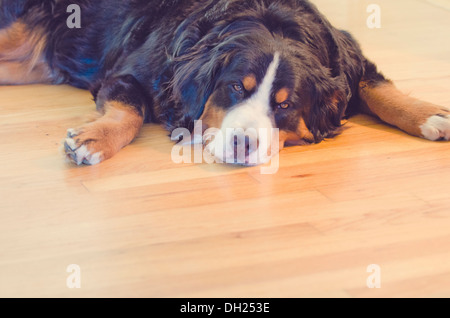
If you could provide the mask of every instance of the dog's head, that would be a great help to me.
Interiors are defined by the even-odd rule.
[[[319,19],[315,15],[303,13],[303,17],[287,8],[274,5],[269,7],[252,9],[213,23],[201,20],[181,29],[175,47],[177,61],[173,83],[173,93],[186,107],[185,118],[190,126],[194,120],[201,120],[205,128],[215,128],[222,133],[223,140],[206,136],[208,142],[207,147],[218,159],[229,162],[237,159],[237,148],[245,150],[244,164],[258,164],[267,161],[273,154],[273,143],[278,143],[276,148],[308,142],[317,142],[335,133],[341,124],[341,120],[347,100],[348,92],[340,67],[337,45],[330,26],[324,21],[319,23],[312,18]],[[258,151],[257,162],[249,160]]]

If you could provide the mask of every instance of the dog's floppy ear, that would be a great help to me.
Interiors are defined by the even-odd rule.
[[[319,142],[326,138],[332,137],[340,133],[341,125],[341,121],[344,115],[347,103],[347,94],[345,89],[338,78],[325,78],[321,79],[312,79],[308,84],[311,93],[309,110],[305,117],[307,126],[313,135],[316,142]]]
[[[172,61],[173,78],[170,84],[172,91],[173,102],[177,105],[181,113],[177,123],[178,127],[186,127],[192,130],[195,120],[200,118],[204,110],[204,106],[214,89],[217,79],[222,71],[228,64],[233,53],[233,49],[227,46],[225,42],[220,37],[220,31],[222,28],[220,24],[213,26],[206,21],[200,22],[190,24],[184,31],[179,33],[174,42]]]
[[[310,94],[310,108],[307,115],[307,126],[313,134],[316,142],[320,142],[325,138],[333,137],[341,132],[341,121],[344,116],[348,103],[352,96],[351,88],[348,83],[347,76],[355,77],[357,70],[351,70],[352,74],[345,74],[341,65],[349,60],[348,53],[339,48],[343,45],[342,41],[346,41],[346,37],[341,35],[341,31],[335,29],[323,15],[318,10],[314,4],[306,3],[305,8],[308,12],[313,14],[316,20],[320,20],[320,29],[315,32],[317,34],[303,34],[304,38],[300,41],[318,49],[315,53],[321,62],[321,67],[314,67],[307,77],[307,84]],[[300,21],[299,24],[304,23],[309,23]]]

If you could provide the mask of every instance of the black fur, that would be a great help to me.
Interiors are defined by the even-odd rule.
[[[280,72],[284,76],[277,76],[276,87],[289,87],[293,93],[289,102],[292,106],[287,111],[279,110],[273,105],[274,118],[279,128],[295,131],[301,115],[317,142],[336,133],[344,116],[357,112],[359,107],[358,86],[361,80],[376,83],[386,81],[373,64],[364,58],[357,43],[348,33],[335,29],[310,2],[303,0],[123,0],[0,0],[0,27],[5,28],[18,18],[31,28],[44,27],[48,41],[44,57],[54,72],[54,83],[63,83],[92,90],[100,109],[105,100],[116,99],[128,103],[149,120],[161,122],[170,130],[180,127],[192,128],[194,120],[200,118],[206,102],[212,95],[223,108],[231,107],[246,96],[234,96],[228,85],[252,71],[260,82],[276,50],[281,54]],[[67,6],[74,3],[80,5],[82,14],[82,29],[69,29],[66,24]]]

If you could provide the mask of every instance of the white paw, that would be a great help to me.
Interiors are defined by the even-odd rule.
[[[445,139],[443,140],[450,140],[450,115],[434,115],[429,118],[426,123],[421,126],[422,135],[427,139],[434,141]]]
[[[70,129],[68,131],[67,137],[64,141],[64,146],[66,155],[69,160],[74,163],[78,165],[83,165],[81,164],[90,165],[94,165],[99,164],[102,160],[102,154],[103,153],[99,152],[92,154],[86,145],[77,143],[75,139],[77,136],[76,130]]]

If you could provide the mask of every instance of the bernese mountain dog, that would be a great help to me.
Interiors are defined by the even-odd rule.
[[[373,63],[364,57],[358,44],[349,33],[334,28],[312,3],[306,0],[0,0],[0,85],[43,83],[71,85],[92,91],[100,118],[75,129],[69,129],[65,144],[65,153],[74,163],[92,165],[106,160],[133,141],[146,121],[161,123],[170,131],[180,128],[193,129],[195,121],[201,121],[203,129],[214,128],[224,133],[225,142],[210,141],[208,148],[220,161],[236,157],[235,147],[242,146],[246,149],[246,164],[250,154],[260,150],[269,154],[257,163],[262,163],[273,154],[268,150],[274,142],[280,147],[319,142],[340,132],[342,118],[357,113],[369,114],[412,135],[435,141],[450,139],[450,111],[446,108],[409,97],[397,90],[392,82],[384,77]],[[277,131],[277,140],[270,138],[268,143],[261,143],[259,134],[246,134],[244,138],[236,132],[249,129]],[[68,21],[74,4],[80,10],[80,26],[70,26]]]

